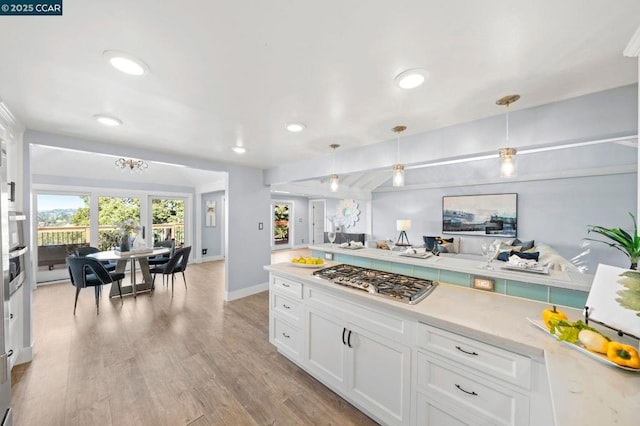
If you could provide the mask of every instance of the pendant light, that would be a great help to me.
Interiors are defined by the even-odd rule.
[[[339,177],[335,172],[335,150],[341,145],[337,144],[331,144],[330,146],[333,150],[333,159],[332,174],[330,180],[330,191],[333,192],[337,192],[337,191],[339,187]]]
[[[516,175],[516,161],[515,157],[516,153],[516,149],[508,146],[509,144],[509,105],[521,98],[519,94],[505,96],[497,100],[495,104],[502,106],[506,106],[506,127],[505,148],[501,148],[499,151],[500,167],[500,176],[504,178],[513,177]]]
[[[392,129],[397,135],[397,163],[393,167],[393,175],[392,179],[393,187],[404,187],[404,166],[400,162],[400,133],[406,130],[406,126],[398,125]]]

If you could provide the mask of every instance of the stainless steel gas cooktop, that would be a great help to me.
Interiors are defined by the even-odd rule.
[[[318,277],[325,279],[337,284],[357,289],[389,298],[397,300],[410,304],[416,304],[427,296],[435,289],[437,282],[381,271],[354,266],[342,264],[317,270],[313,274]]]

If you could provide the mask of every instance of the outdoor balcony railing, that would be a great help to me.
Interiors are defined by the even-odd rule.
[[[69,226],[65,227],[37,227],[37,238],[38,246],[63,245],[74,247],[81,245],[85,245],[90,243],[90,227],[74,226]],[[171,239],[175,239],[177,245],[184,244],[184,224],[153,224],[152,229],[153,241]],[[97,245],[100,250],[108,250],[120,243],[121,233],[113,226],[99,226],[99,241]]]

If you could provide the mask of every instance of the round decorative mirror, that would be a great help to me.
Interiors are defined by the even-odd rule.
[[[357,202],[352,199],[345,199],[340,201],[339,202],[337,208],[337,215],[341,224],[346,228],[349,228],[355,225],[355,224],[359,219],[360,211]]]

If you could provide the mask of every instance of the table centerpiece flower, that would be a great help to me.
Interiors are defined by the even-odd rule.
[[[121,240],[119,248],[119,251],[130,251],[130,240],[131,232],[135,232],[137,233],[140,229],[140,225],[138,221],[134,219],[130,218],[121,222],[116,225],[117,230],[121,233]]]

